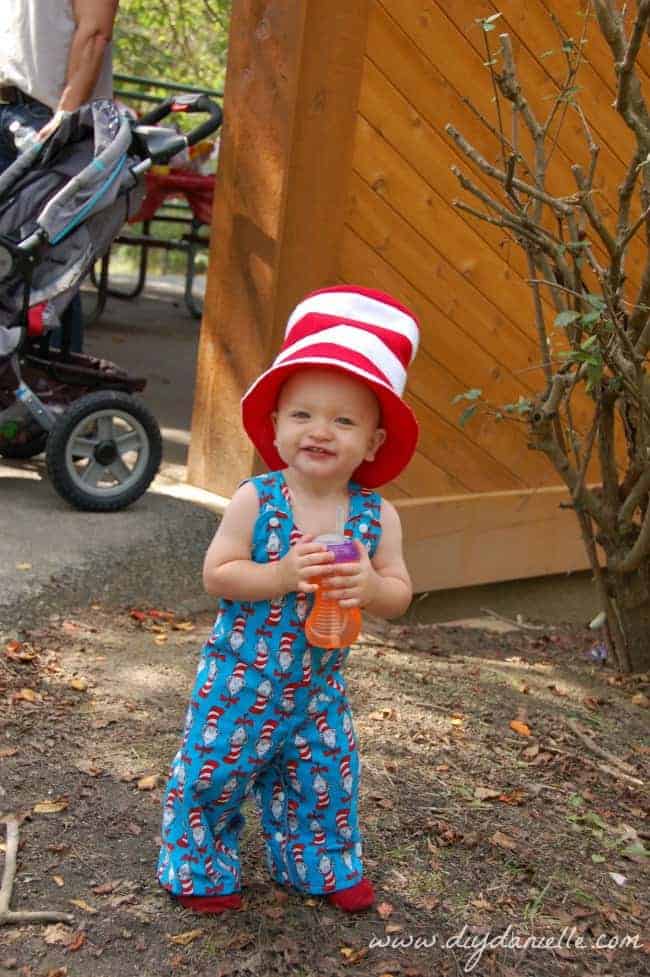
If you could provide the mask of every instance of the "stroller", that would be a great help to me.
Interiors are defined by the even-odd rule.
[[[61,349],[50,349],[51,332],[61,326],[60,316],[94,262],[107,251],[125,221],[140,208],[145,188],[144,174],[155,164],[167,163],[177,152],[208,137],[222,122],[221,108],[205,95],[181,94],[168,98],[136,122],[120,112],[114,102],[100,98],[71,113],[44,143],[33,143],[0,177],[0,457],[26,459],[45,450],[48,474],[57,492],[78,510],[111,511],[125,508],[144,493],[159,469],[162,453],[161,433],[155,417],[133,393],[142,391],[147,383],[105,360],[70,351],[70,329],[63,326]],[[199,112],[210,117],[187,135],[155,124],[174,112]]]

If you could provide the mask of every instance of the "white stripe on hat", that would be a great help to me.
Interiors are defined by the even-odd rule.
[[[411,355],[409,363],[413,361],[418,347],[419,333],[416,321],[405,312],[387,303],[356,292],[321,292],[307,298],[297,306],[289,318],[285,333],[285,340],[289,335],[291,330],[298,321],[308,314],[319,314],[365,322],[378,327],[387,329],[406,337],[411,343]]]
[[[406,384],[406,371],[398,357],[392,352],[380,338],[362,328],[347,324],[340,324],[314,333],[299,340],[282,350],[273,364],[278,366],[301,350],[323,343],[330,343],[363,355],[375,365],[395,392],[401,396]],[[349,368],[344,355],[340,357],[333,356],[331,361],[336,366]]]

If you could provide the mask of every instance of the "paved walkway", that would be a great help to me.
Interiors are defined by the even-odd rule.
[[[223,500],[185,485],[199,324],[190,315],[172,280],[132,301],[110,299],[101,321],[86,331],[86,350],[148,377],[144,398],[158,419],[163,435],[163,467],[151,490],[129,509],[113,514],[81,513],[69,507],[55,492],[47,479],[43,456],[29,462],[0,462],[0,634],[6,634],[21,624],[32,624],[45,613],[86,601],[147,602],[177,606],[179,602],[204,607],[209,601],[202,593],[200,571],[204,552],[215,529]]]

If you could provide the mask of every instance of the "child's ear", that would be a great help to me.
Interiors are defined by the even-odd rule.
[[[373,461],[377,452],[386,439],[386,431],[382,428],[377,428],[371,438],[368,450],[365,456],[365,461]]]

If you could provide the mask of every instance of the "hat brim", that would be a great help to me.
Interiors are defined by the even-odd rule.
[[[311,359],[298,360],[272,367],[251,386],[241,401],[242,419],[245,430],[269,469],[276,470],[286,468],[286,463],[279,454],[274,443],[275,434],[271,415],[276,410],[280,389],[292,374],[306,367],[330,369],[357,378],[374,392],[380,404],[381,414],[380,426],[386,430],[386,438],[372,461],[364,461],[352,475],[352,479],[369,488],[374,488],[390,482],[404,470],[415,453],[419,432],[418,423],[412,410],[394,391],[367,375],[350,368],[343,368]]]

